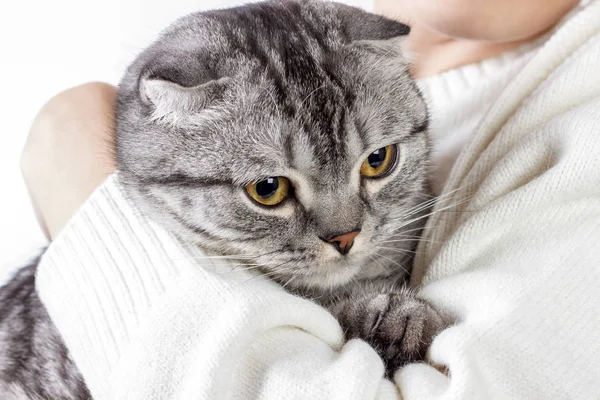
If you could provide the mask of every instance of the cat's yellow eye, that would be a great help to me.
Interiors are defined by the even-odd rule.
[[[246,190],[252,199],[261,204],[267,206],[274,206],[284,201],[289,196],[290,188],[290,184],[289,180],[283,177],[269,177],[267,179],[247,185]]]
[[[360,171],[361,175],[370,178],[375,178],[380,177],[390,172],[396,163],[397,154],[396,145],[388,145],[373,152],[367,157],[361,166]]]

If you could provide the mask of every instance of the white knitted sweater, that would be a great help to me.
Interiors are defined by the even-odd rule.
[[[339,325],[327,311],[310,302],[286,293],[278,286],[217,259],[208,259],[196,250],[182,244],[145,218],[124,198],[115,177],[110,178],[81,209],[46,254],[38,272],[38,290],[96,399],[407,399],[600,399],[600,120],[600,2],[594,1],[571,19],[542,46],[486,114],[452,170],[436,212],[428,223],[415,265],[414,282],[423,284],[423,295],[457,323],[437,336],[429,353],[430,364],[412,364],[397,372],[393,381],[383,379],[383,365],[374,351],[360,339],[345,343]]]

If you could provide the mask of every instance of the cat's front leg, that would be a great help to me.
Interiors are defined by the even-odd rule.
[[[360,338],[366,341],[379,353],[386,365],[386,371],[389,377],[400,367],[410,362],[423,360],[430,345],[435,335],[443,329],[446,325],[439,313],[427,302],[416,297],[415,292],[404,288],[397,289],[372,287],[368,289],[356,291],[327,306],[337,318],[345,331],[347,339]]]

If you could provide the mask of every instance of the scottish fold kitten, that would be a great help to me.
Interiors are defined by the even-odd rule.
[[[422,360],[434,335],[444,326],[440,315],[406,286],[412,257],[430,202],[426,169],[429,155],[428,116],[425,103],[409,73],[398,42],[410,30],[405,25],[345,5],[313,1],[269,1],[232,9],[192,14],[174,23],[130,65],[120,85],[117,108],[117,153],[120,180],[133,200],[149,216],[180,237],[204,249],[260,266],[261,271],[294,293],[321,303],[337,317],[350,338],[363,338],[379,352],[390,373],[409,361]],[[0,293],[0,382],[22,393],[55,399],[87,399],[90,395],[34,290],[35,265],[23,269]]]

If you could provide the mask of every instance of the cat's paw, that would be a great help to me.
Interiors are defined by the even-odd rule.
[[[388,376],[392,374],[400,367],[411,362],[423,360],[430,345],[435,335],[445,327],[443,319],[433,307],[406,290],[395,293],[374,293],[355,298],[348,299],[336,305],[335,312],[348,338],[360,338],[368,342],[379,354],[385,362]]]

